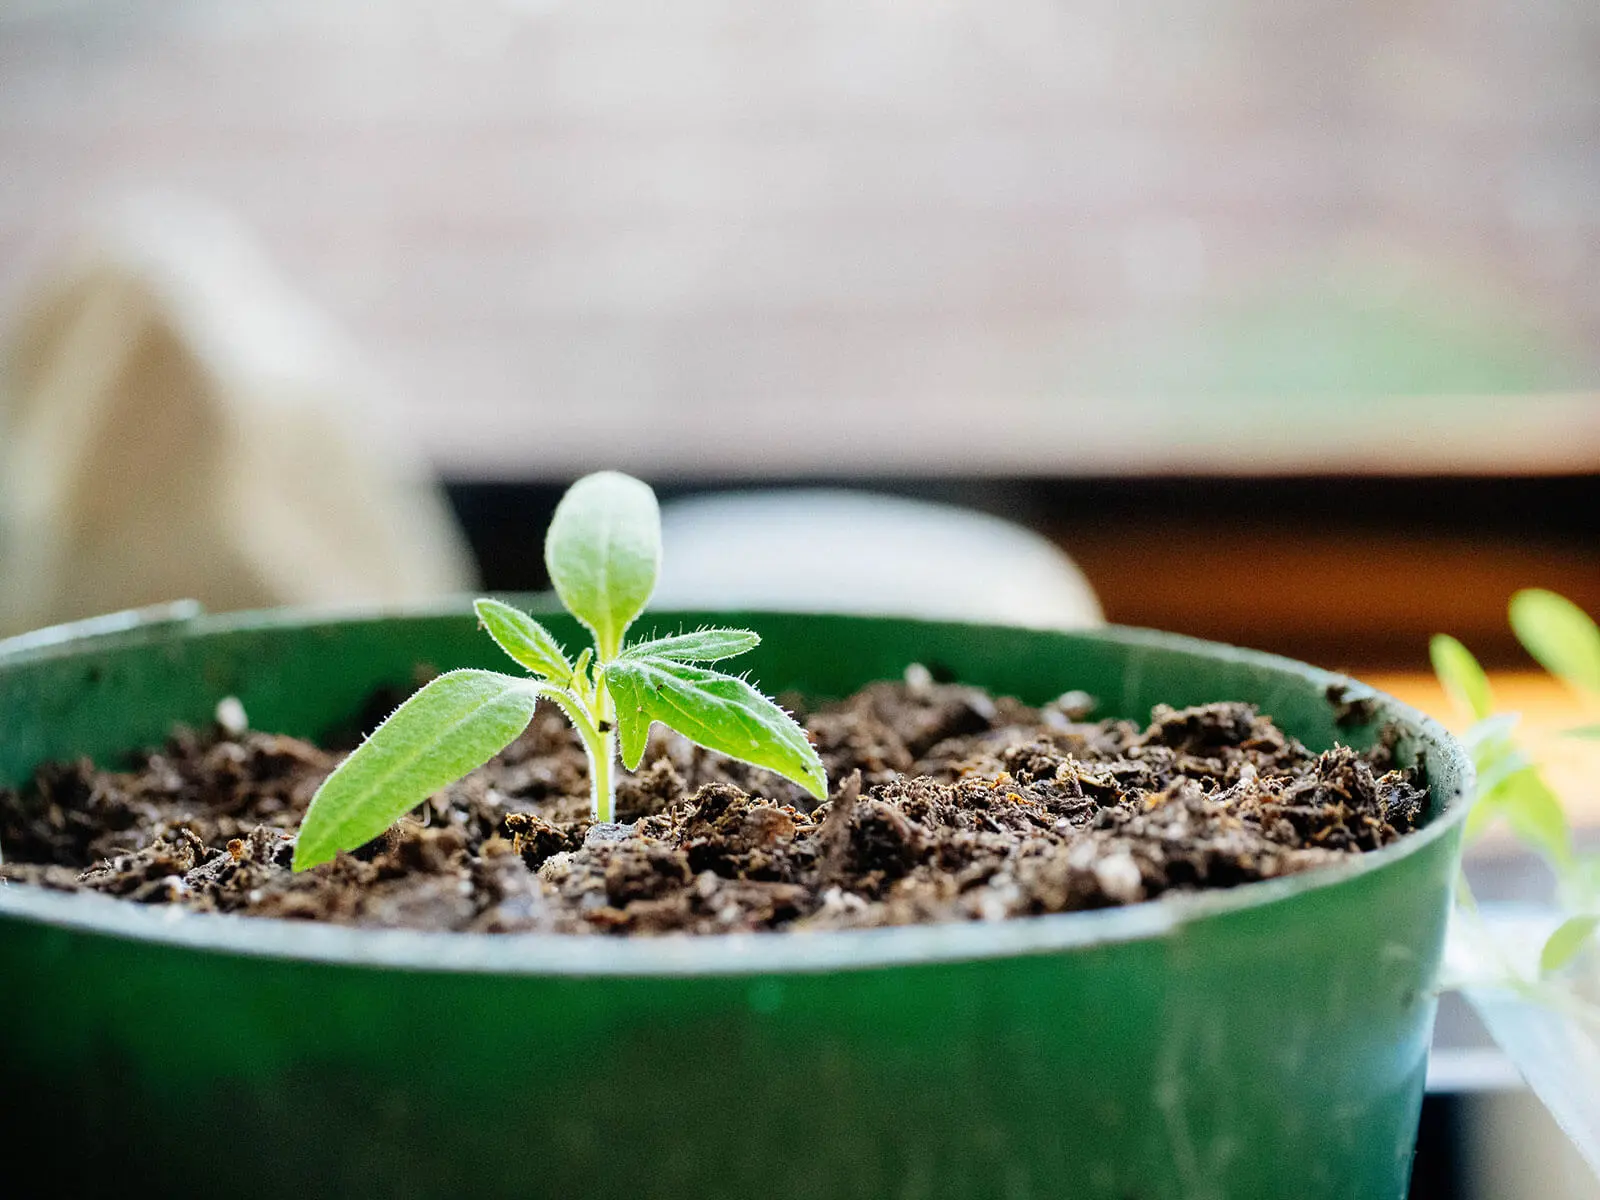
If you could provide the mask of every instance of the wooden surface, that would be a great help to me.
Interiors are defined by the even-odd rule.
[[[1545,767],[1550,782],[1562,798],[1575,825],[1586,830],[1600,830],[1600,742],[1566,737],[1563,732],[1577,725],[1600,722],[1600,702],[1581,696],[1545,675],[1535,672],[1494,672],[1491,678],[1499,708],[1523,715],[1519,733],[1522,742]],[[1421,673],[1367,674],[1363,680],[1438,718],[1449,727],[1459,732],[1468,724],[1454,708],[1433,676]]]

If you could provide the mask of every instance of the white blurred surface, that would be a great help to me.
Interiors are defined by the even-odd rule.
[[[1003,519],[952,506],[841,490],[800,489],[724,494],[676,501],[663,507],[663,570],[652,604],[662,607],[717,607],[880,614],[1064,628],[1096,626],[1104,621],[1093,591],[1071,560],[1046,539]]]

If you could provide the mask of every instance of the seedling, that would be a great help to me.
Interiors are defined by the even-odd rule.
[[[1465,835],[1471,837],[1495,820],[1504,820],[1514,833],[1545,859],[1557,882],[1553,925],[1532,961],[1524,924],[1482,920],[1463,875],[1457,884],[1458,931],[1470,966],[1459,983],[1508,995],[1547,1011],[1543,1017],[1494,1001],[1500,1015],[1490,1020],[1491,1029],[1590,1164],[1600,1171],[1600,1117],[1592,1076],[1584,1065],[1600,1042],[1600,991],[1596,991],[1595,955],[1600,952],[1600,855],[1582,851],[1560,801],[1534,757],[1517,743],[1515,714],[1497,712],[1490,681],[1470,652],[1454,638],[1438,635],[1431,649],[1438,677],[1459,706],[1476,720],[1466,739],[1474,754],[1479,782],[1476,802],[1467,815]],[[1510,605],[1510,623],[1520,643],[1549,671],[1582,692],[1600,696],[1600,628],[1578,606],[1551,591],[1532,589],[1516,593]],[[1568,731],[1573,736],[1595,738],[1600,730],[1593,726]]]
[[[1464,737],[1474,757],[1478,778],[1476,803],[1467,816],[1465,834],[1470,840],[1495,820],[1503,819],[1517,836],[1543,857],[1556,879],[1566,918],[1544,945],[1539,965],[1545,974],[1557,972],[1580,953],[1600,928],[1600,855],[1579,853],[1564,807],[1539,766],[1515,738],[1516,714],[1497,712],[1489,678],[1466,646],[1448,635],[1436,635],[1430,647],[1436,674],[1454,702],[1477,722]],[[1600,696],[1600,627],[1574,603],[1545,589],[1518,591],[1510,605],[1511,626],[1521,643],[1548,671],[1584,692]],[[1587,726],[1569,731],[1575,737],[1600,738],[1600,726]],[[1459,893],[1471,904],[1463,880]]]
[[[559,503],[546,539],[544,560],[561,603],[593,634],[593,643],[571,660],[549,631],[527,614],[493,599],[477,599],[475,611],[490,636],[529,676],[470,669],[445,672],[406,701],[328,777],[312,799],[297,841],[292,867],[301,871],[369,841],[426,798],[489,760],[525,730],[540,700],[554,701],[570,720],[587,749],[593,816],[598,822],[614,819],[615,760],[634,770],[642,759],[651,723],[657,720],[703,746],[789,778],[821,800],[828,794],[824,768],[798,723],[744,679],[703,666],[745,653],[760,642],[755,632],[718,627],[626,644],[627,631],[645,608],[656,586],[661,556],[659,511],[651,488],[633,477],[603,471],[577,481]]]

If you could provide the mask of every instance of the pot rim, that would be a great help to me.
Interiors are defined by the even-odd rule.
[[[363,928],[146,906],[90,893],[65,893],[0,880],[0,920],[21,919],[68,931],[235,956],[384,970],[554,977],[673,977],[807,974],[955,963],[1040,955],[1162,937],[1194,922],[1266,906],[1348,883],[1407,857],[1457,829],[1469,809],[1474,766],[1458,740],[1433,718],[1355,679],[1277,655],[1149,629],[1112,625],[1078,630],[1047,630],[1137,647],[1175,649],[1294,675],[1322,688],[1339,687],[1351,698],[1379,700],[1387,715],[1441,746],[1461,770],[1462,788],[1426,826],[1388,846],[1294,875],[1201,892],[1172,893],[1128,906],[997,920],[866,929],[620,937],[535,933],[498,934]],[[311,624],[464,615],[470,602],[461,597],[418,605],[298,606],[205,616],[190,602],[134,614],[113,614],[0,642],[0,670],[15,663],[72,655],[87,644],[106,648],[159,639],[177,625],[185,637]],[[931,621],[891,614],[739,610],[746,617],[843,616],[985,629],[1000,623]]]

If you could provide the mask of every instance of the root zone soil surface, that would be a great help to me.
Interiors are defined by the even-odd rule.
[[[178,732],[164,749],[137,756],[128,772],[98,770],[87,763],[46,765],[24,789],[0,792],[0,878],[205,911],[419,929],[600,934],[839,928],[998,918],[1127,904],[1179,889],[1227,887],[1315,868],[1387,844],[1418,825],[1427,795],[1412,771],[1397,767],[1390,746],[1313,754],[1247,705],[1223,703],[1179,711],[1157,707],[1149,725],[1084,719],[1093,702],[1075,693],[1039,709],[968,687],[935,684],[914,667],[904,683],[877,683],[844,701],[798,710],[827,767],[835,791],[821,806],[780,778],[700,749],[657,725],[640,771],[619,784],[619,824],[590,824],[584,752],[559,713],[540,711],[524,737],[361,850],[298,876],[289,871],[295,829],[314,791],[342,754],[271,733]]]

